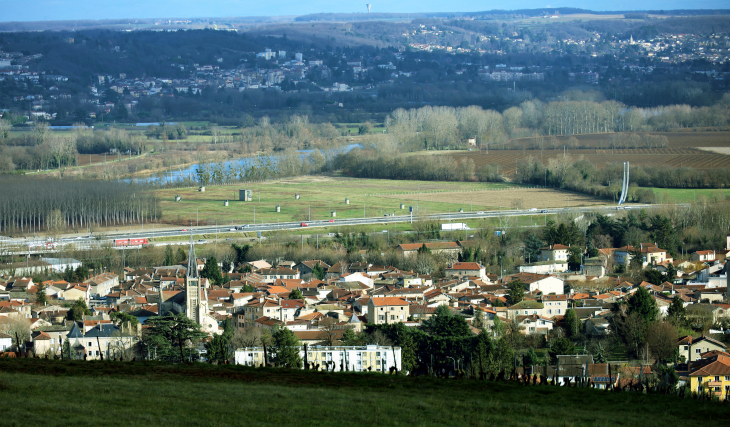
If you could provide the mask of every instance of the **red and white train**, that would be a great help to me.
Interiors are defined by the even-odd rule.
[[[143,246],[149,244],[149,243],[148,239],[144,238],[140,238],[136,239],[119,239],[115,240],[115,247],[130,246]]]

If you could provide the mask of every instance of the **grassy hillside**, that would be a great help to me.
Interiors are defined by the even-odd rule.
[[[452,426],[461,425],[556,426],[632,426],[702,425],[709,419],[721,424],[730,419],[727,405],[663,396],[544,386],[523,387],[512,383],[396,377],[379,374],[335,374],[225,366],[147,364],[143,363],[51,361],[31,359],[0,359],[0,401],[4,407],[3,420],[5,425],[202,425],[315,425],[319,426],[364,425]]]

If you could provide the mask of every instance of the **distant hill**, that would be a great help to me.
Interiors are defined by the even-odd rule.
[[[730,9],[691,9],[627,11],[597,11],[567,7],[551,7],[536,9],[519,9],[511,10],[497,9],[475,12],[393,13],[320,13],[297,16],[263,16],[182,18],[173,16],[156,18],[137,19],[132,17],[119,19],[93,20],[24,21],[0,22],[0,32],[37,31],[72,31],[84,29],[113,29],[117,30],[150,29],[165,30],[170,29],[211,28],[215,26],[227,28],[244,28],[257,25],[290,22],[350,22],[373,21],[402,21],[418,19],[456,19],[461,18],[484,19],[501,19],[518,17],[522,18],[542,16],[547,13],[558,13],[562,15],[584,14],[589,15],[610,15],[631,14],[635,16],[642,15],[691,16],[730,15]]]
[[[715,15],[723,15],[730,14],[730,9],[717,9],[699,10],[691,9],[669,10],[596,11],[578,8],[562,7],[548,7],[537,9],[517,9],[513,10],[495,9],[486,11],[470,12],[445,12],[423,13],[320,13],[297,16],[294,20],[300,22],[332,21],[334,22],[353,21],[388,20],[431,18],[446,18],[450,19],[463,17],[474,18],[496,18],[508,16],[534,17],[557,11],[561,15],[585,14],[592,15],[641,14],[676,16]]]

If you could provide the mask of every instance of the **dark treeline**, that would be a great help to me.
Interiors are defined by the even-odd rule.
[[[504,182],[504,178],[499,172],[499,165],[489,164],[476,168],[473,161],[467,158],[459,161],[447,156],[410,156],[394,154],[379,154],[369,151],[354,150],[348,153],[336,156],[335,167],[347,175],[362,178],[438,181],[461,181]],[[514,182],[567,189],[609,199],[617,198],[621,193],[622,165],[617,163],[598,169],[593,163],[570,156],[549,158],[545,165],[539,158],[531,157],[519,161]],[[726,188],[730,182],[730,169],[700,170],[688,167],[676,168],[661,166],[631,166],[628,200],[643,203],[656,203],[655,194],[649,189],[638,187],[681,188]]]
[[[617,163],[608,165],[600,170],[592,163],[586,160],[577,160],[571,156],[550,158],[545,165],[537,158],[531,157],[518,162],[516,182],[534,184],[567,189],[609,199],[617,199],[621,192],[623,166]],[[673,168],[661,166],[630,166],[630,185],[627,200],[643,203],[656,203],[655,194],[649,189],[640,187],[681,188],[726,188],[730,180],[730,169],[722,169],[700,170],[686,167],[680,168]]]
[[[10,231],[18,231],[22,233],[37,231],[45,231],[53,234],[69,228],[76,229],[84,229],[88,227],[132,224],[151,221],[162,216],[156,197],[145,192],[139,186],[121,182],[73,180],[30,179],[26,177],[5,176],[0,179],[0,228],[3,232]]]
[[[386,154],[379,154],[369,151],[352,150],[354,151],[337,156],[334,165],[348,175],[363,178],[438,181],[471,181],[475,179],[484,182],[504,182],[503,177],[498,174],[498,167],[494,165],[487,165],[475,170],[474,162],[470,159],[459,161],[447,156],[410,156]]]

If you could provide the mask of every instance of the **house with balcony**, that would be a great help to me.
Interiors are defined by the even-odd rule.
[[[730,354],[720,351],[713,351],[704,354],[702,358],[691,364],[689,376],[690,382],[690,389],[694,392],[707,395],[720,400],[726,400],[730,399]]]

